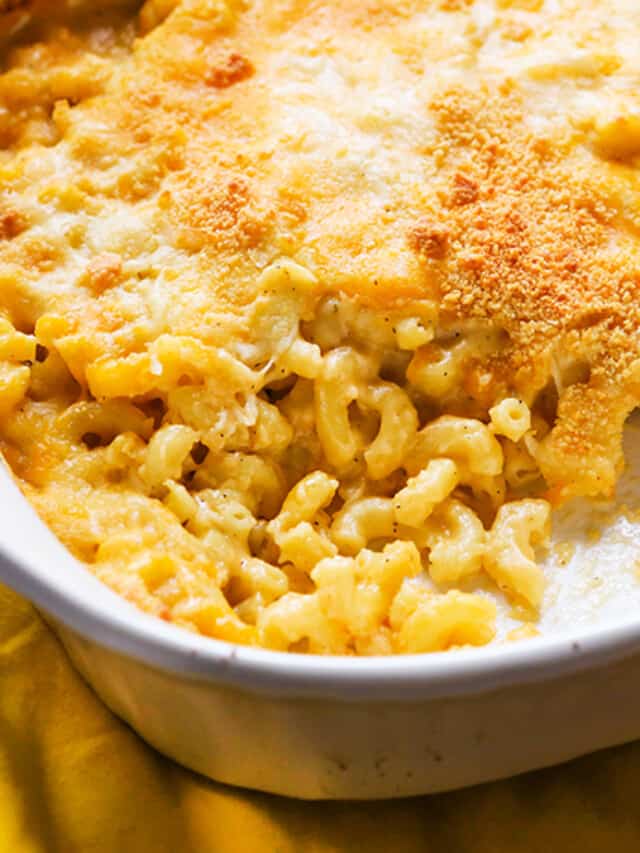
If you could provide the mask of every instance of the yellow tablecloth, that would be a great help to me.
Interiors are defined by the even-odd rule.
[[[370,804],[303,803],[229,789],[203,780],[157,755],[106,710],[71,668],[59,644],[28,603],[0,586],[0,853],[197,853],[325,853],[331,851],[414,853],[574,853],[640,851],[640,743],[591,756],[562,767],[466,791],[420,799]]]

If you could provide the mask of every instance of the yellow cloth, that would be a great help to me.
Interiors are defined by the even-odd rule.
[[[303,803],[229,789],[197,777],[157,755],[103,707],[70,666],[58,642],[29,604],[0,586],[0,853],[216,853],[325,853],[335,851],[414,853],[574,853],[640,851],[640,818],[636,792],[640,790],[640,743],[598,754],[566,766],[475,789],[434,797],[374,804]]]

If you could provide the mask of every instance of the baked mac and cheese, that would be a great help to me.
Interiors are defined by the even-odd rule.
[[[0,19],[5,54],[0,83],[0,448],[27,497],[73,554],[115,591],[148,613],[211,637],[287,651],[364,655],[434,651],[493,640],[497,597],[506,597],[531,635],[547,583],[538,559],[549,540],[551,509],[570,498],[610,496],[623,467],[622,425],[640,400],[640,21],[634,0],[161,0],[81,4],[15,1]]]

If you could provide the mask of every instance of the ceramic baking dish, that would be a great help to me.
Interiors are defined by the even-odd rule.
[[[0,517],[0,579],[34,601],[53,624],[77,668],[107,704],[153,746],[187,766],[221,782],[302,798],[389,798],[435,792],[486,781],[555,763],[640,736],[640,618],[551,638],[467,651],[388,658],[322,658],[239,647],[193,635],[140,613],[101,584],[68,554],[26,503],[4,467],[0,466],[0,494],[5,510]]]

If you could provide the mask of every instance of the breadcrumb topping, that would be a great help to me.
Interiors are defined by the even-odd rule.
[[[633,2],[434,2],[263,0],[248,5],[220,0],[146,3],[139,20],[110,2],[80,23],[32,22],[8,51],[0,82],[0,249],[1,309],[20,329],[48,328],[43,345],[60,351],[75,381],[87,389],[87,370],[102,360],[146,351],[161,334],[190,335],[205,344],[250,343],[246,312],[258,296],[261,270],[282,257],[292,258],[318,279],[317,297],[340,294],[387,312],[400,305],[437,299],[443,334],[481,324],[507,338],[499,353],[489,349],[468,366],[467,387],[516,392],[534,407],[556,395],[551,435],[539,435],[544,473],[553,495],[609,492],[622,463],[619,432],[640,399],[639,299],[640,184],[638,174],[637,16]],[[36,16],[50,7],[43,1],[30,7]]]

